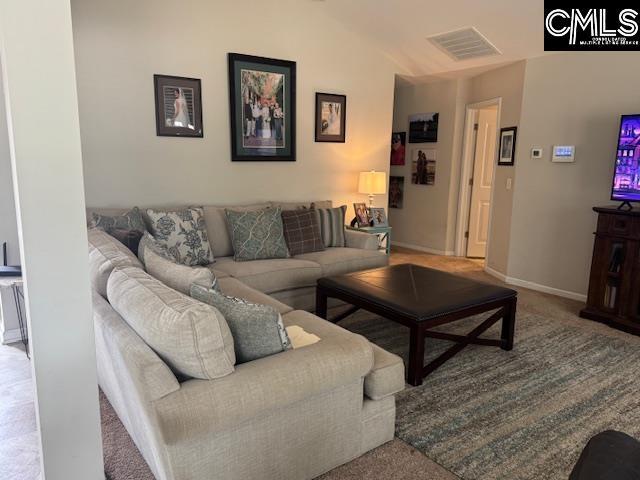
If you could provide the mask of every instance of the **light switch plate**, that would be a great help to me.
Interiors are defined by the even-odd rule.
[[[534,159],[538,159],[542,158],[543,154],[543,150],[544,149],[540,148],[535,147],[537,148],[532,148],[531,153],[531,158]]]

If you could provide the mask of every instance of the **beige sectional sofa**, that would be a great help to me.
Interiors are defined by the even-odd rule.
[[[212,246],[215,262],[209,266],[218,278],[233,277],[254,288],[259,291],[266,293],[296,309],[313,311],[315,307],[315,287],[317,279],[322,276],[333,275],[383,266],[387,264],[388,258],[383,252],[378,250],[377,238],[373,235],[357,231],[345,230],[346,248],[328,248],[324,251],[305,254],[285,259],[274,259],[237,262],[233,261],[233,249],[224,213],[225,208],[238,209],[257,209],[277,206],[284,210],[310,207],[312,203],[318,208],[331,208],[332,201],[317,201],[294,203],[272,202],[238,206],[203,206],[208,237]],[[129,208],[88,208],[88,218],[94,212],[109,215],[117,215],[126,212]],[[160,206],[166,210],[176,209],[180,206]]]
[[[319,318],[307,311],[313,309],[314,285],[319,276],[381,266],[387,263],[387,256],[377,251],[376,238],[347,231],[347,247],[330,249],[289,259],[234,262],[224,219],[224,207],[205,207],[207,228],[216,260],[211,266],[224,293],[273,306],[279,310],[287,327],[296,325],[321,338],[317,343],[238,365],[232,373],[213,380],[179,379],[169,366],[109,303],[120,299],[109,298],[103,288],[115,268],[145,268],[137,260],[123,253],[119,245],[90,236],[90,269],[94,287],[93,302],[99,381],[100,385],[158,480],[310,479],[353,459],[393,438],[395,422],[395,394],[404,388],[404,369],[401,359],[372,344],[364,338]],[[101,209],[101,213],[121,213],[117,210]]]

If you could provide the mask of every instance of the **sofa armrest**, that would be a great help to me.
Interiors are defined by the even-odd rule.
[[[368,250],[378,250],[378,235],[347,229],[345,227],[345,233],[346,247],[353,248]]]
[[[362,380],[373,366],[373,353],[369,342],[363,337],[346,331],[342,332],[337,331],[314,344],[238,365],[232,374],[213,380],[190,380],[182,384],[179,390],[154,403],[165,442],[172,444],[186,437],[193,438],[223,430],[276,409],[280,409],[309,397],[316,396]]]
[[[364,391],[366,396],[373,400],[380,400],[384,398],[395,394],[401,391],[405,388],[404,363],[400,357],[387,351],[372,343],[372,348],[374,356],[374,364],[372,370],[366,375],[364,383]]]

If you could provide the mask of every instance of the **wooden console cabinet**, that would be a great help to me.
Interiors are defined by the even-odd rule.
[[[593,210],[598,213],[598,220],[591,267],[587,305],[580,313],[581,317],[602,322],[616,328],[640,335],[640,209],[620,210],[613,206],[608,207],[594,207]]]

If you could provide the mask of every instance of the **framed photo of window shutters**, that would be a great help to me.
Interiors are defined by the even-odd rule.
[[[316,92],[315,121],[315,142],[325,142],[344,143],[346,138],[346,96],[342,95]]]

